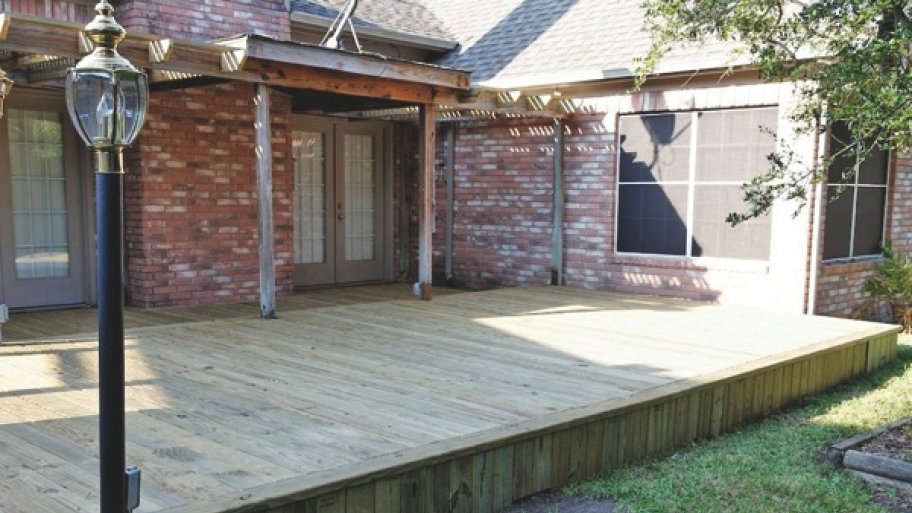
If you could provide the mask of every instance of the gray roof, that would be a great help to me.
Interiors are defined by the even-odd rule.
[[[454,37],[426,4],[420,0],[361,0],[353,18],[355,26],[369,27],[444,40],[454,41]],[[291,10],[334,20],[339,12],[347,5],[347,0],[291,0]]]
[[[640,0],[361,0],[356,15],[357,22],[390,30],[458,41],[460,47],[437,60],[437,64],[471,71],[473,85],[502,89],[521,88],[632,76],[637,67],[637,60],[646,54],[650,43],[649,34],[643,30],[643,14]],[[656,70],[661,73],[682,72],[721,67],[734,63],[725,48],[718,44],[705,47],[681,48],[663,60]],[[311,14],[332,17],[345,5],[346,0],[297,0],[292,2],[293,8]]]
[[[637,59],[645,56],[650,44],[649,34],[643,30],[643,13],[638,0],[424,0],[454,34],[461,47],[442,58],[439,64],[472,71],[472,83],[498,88],[516,88],[631,76],[637,68]],[[687,71],[728,65],[726,54],[718,44],[712,47],[681,49],[662,61],[657,72]]]

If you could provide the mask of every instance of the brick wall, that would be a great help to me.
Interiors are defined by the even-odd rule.
[[[290,39],[290,21],[284,0],[199,0],[195,1],[175,0],[124,0],[116,4],[118,21],[129,31],[152,33],[163,36],[205,40],[247,33],[256,33],[286,40]]]
[[[437,127],[438,135],[436,149],[436,157],[434,182],[435,192],[433,199],[434,203],[433,246],[433,282],[438,283],[450,283],[446,274],[446,235],[447,231],[446,216],[447,167],[448,161],[447,132],[452,129],[454,133],[454,139],[459,126],[451,124],[442,124]],[[417,230],[417,210],[414,224]]]
[[[564,247],[564,275],[566,285],[592,289],[603,289],[612,287],[612,253],[613,255],[616,170],[615,128],[611,119],[607,120],[603,115],[573,118],[565,124],[564,173],[565,190]]]
[[[129,153],[126,200],[129,303],[140,306],[154,306],[249,300],[259,297],[253,86],[246,84],[225,84],[179,91],[153,93],[146,125],[135,148]],[[290,160],[290,100],[275,91],[272,96],[277,291],[288,292],[293,286],[292,168]]]
[[[894,159],[894,166],[891,177],[891,185],[892,189],[888,205],[890,209],[888,220],[888,237],[894,249],[906,253],[912,253],[912,154],[903,154]]]
[[[456,132],[455,163],[454,284],[470,288],[483,288],[530,284],[541,285],[550,283],[550,258],[552,173],[551,120],[533,120],[467,124],[459,126]],[[435,243],[442,250],[445,231],[445,203],[441,195],[445,183],[439,180],[436,210],[438,219]],[[435,262],[435,274],[442,274],[443,261],[439,255]]]
[[[821,266],[818,278],[816,313],[823,315],[828,315],[842,317],[850,317],[854,315],[859,307],[867,300],[866,295],[862,293],[861,289],[865,282],[873,273],[873,262],[856,262],[847,264],[830,264]]]
[[[772,214],[771,258],[766,262],[615,255],[614,245],[617,112],[603,112],[569,118],[565,128],[565,234],[564,243],[565,281],[571,286],[707,300],[800,312],[804,307],[810,215],[793,216],[794,204],[779,204]],[[528,119],[459,124],[456,135],[454,275],[456,284],[473,288],[520,285],[541,285],[550,283],[552,180],[552,125],[550,120]],[[435,244],[442,249],[445,211],[444,195],[437,191],[438,232]],[[768,106],[770,92],[789,100],[790,88],[766,88],[756,101]],[[790,136],[784,109],[780,125],[782,136]],[[810,149],[808,140],[796,139],[798,148]],[[442,272],[442,259],[435,261],[435,271]],[[713,96],[702,91],[704,99]],[[737,97],[751,99],[748,93]]]
[[[868,301],[868,297],[860,291],[865,282],[873,273],[877,259],[868,259],[854,262],[818,262],[818,278],[816,314],[850,317],[856,314]],[[912,156],[902,155],[893,159],[889,185],[887,221],[885,239],[900,253],[912,254]],[[881,318],[886,315],[882,308],[873,312],[867,312],[867,316]],[[825,206],[822,220],[820,245],[822,249],[823,240],[822,235],[826,225]]]
[[[419,166],[419,132],[417,123],[394,123],[393,128],[393,231],[393,276],[396,281],[413,282],[417,280],[418,270],[417,256],[418,252],[418,211],[417,207]],[[435,239],[434,245],[439,244]]]
[[[80,23],[85,23],[94,18],[94,11],[92,7],[81,2],[73,2],[62,0],[39,1],[33,0],[0,0],[0,10],[4,11],[54,19],[61,21]]]

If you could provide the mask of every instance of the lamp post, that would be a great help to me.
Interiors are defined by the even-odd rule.
[[[122,233],[123,225],[123,149],[134,141],[144,122],[148,101],[148,83],[146,75],[117,53],[117,45],[125,38],[126,32],[113,18],[114,9],[107,0],[102,0],[95,6],[96,16],[85,28],[85,33],[94,44],[94,51],[69,70],[66,82],[67,107],[76,130],[87,145],[95,149],[98,288],[100,476],[101,513],[124,513],[138,507],[139,487],[139,471],[134,467],[127,469],[125,462],[125,411],[123,253]]]

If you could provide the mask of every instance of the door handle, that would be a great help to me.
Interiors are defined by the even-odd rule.
[[[345,216],[346,215],[340,213],[339,215],[338,213],[338,217],[337,215],[338,220],[344,220]]]

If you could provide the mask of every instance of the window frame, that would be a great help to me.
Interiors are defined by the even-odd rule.
[[[747,111],[762,109],[777,109],[777,126],[780,119],[779,104],[765,104],[752,106],[711,108],[703,109],[618,113],[616,123],[615,188],[613,252],[615,257],[626,257],[683,261],[698,263],[704,262],[708,263],[719,262],[728,265],[741,264],[745,267],[766,266],[771,259],[773,225],[770,219],[770,242],[765,259],[756,259],[710,256],[693,256],[693,235],[694,231],[695,191],[698,184],[696,177],[698,160],[697,155],[697,145],[699,134],[699,113],[722,111],[726,112]],[[685,255],[632,252],[626,252],[618,250],[618,241],[620,221],[619,211],[620,207],[620,189],[622,185],[683,185],[687,187],[686,232]],[[677,180],[658,182],[621,182],[621,122],[623,117],[639,117],[673,115],[684,113],[691,114],[690,148],[688,178],[686,182]],[[742,185],[744,181],[736,180],[734,181],[700,181],[699,186],[713,186]],[[779,150],[778,137],[775,146]]]
[[[824,227],[820,234],[820,249],[821,261],[826,264],[843,263],[878,259],[883,257],[883,248],[887,235],[887,222],[889,218],[891,201],[890,193],[891,189],[890,185],[893,177],[893,150],[887,150],[885,159],[886,163],[885,180],[883,184],[859,184],[861,162],[856,162],[854,170],[853,184],[831,184],[828,179],[824,184],[824,192],[821,199],[825,203],[824,216]],[[854,255],[855,233],[857,218],[858,194],[860,188],[879,189],[884,189],[884,212],[881,224],[881,232],[880,236],[881,246],[881,252],[862,255]],[[829,189],[844,186],[843,194],[852,188],[852,211],[848,245],[849,255],[830,258],[824,258],[825,250],[826,230],[829,225],[826,221],[830,203],[829,196]],[[832,147],[832,141],[829,136],[826,141],[828,156]]]

